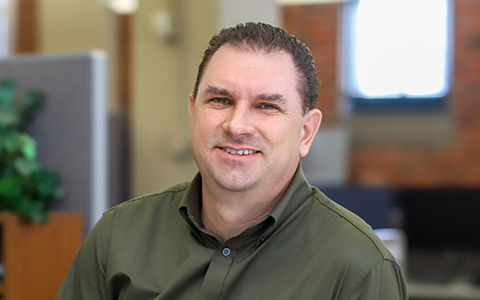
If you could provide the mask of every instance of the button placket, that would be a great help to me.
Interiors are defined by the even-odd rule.
[[[202,286],[200,290],[198,299],[219,299],[220,294],[224,283],[232,265],[236,252],[232,250],[231,246],[227,246],[223,245],[217,249],[214,256],[213,256],[203,281]]]

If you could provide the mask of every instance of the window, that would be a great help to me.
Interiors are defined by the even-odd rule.
[[[9,28],[8,23],[9,25],[8,18],[8,0],[0,0],[0,58],[4,58],[8,55],[9,39]]]
[[[343,90],[352,109],[358,111],[369,110],[436,110],[444,108],[450,85],[450,62],[451,50],[449,46],[452,38],[450,17],[451,6],[448,0],[360,0],[344,5],[343,28]]]

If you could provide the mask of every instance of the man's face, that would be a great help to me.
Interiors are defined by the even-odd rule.
[[[295,67],[289,53],[268,53],[239,50],[229,45],[224,45],[213,55],[204,72],[198,91],[197,98],[190,97],[189,110],[191,118],[191,133],[190,138],[193,155],[207,188],[224,189],[231,191],[246,191],[262,189],[266,190],[285,185],[290,181],[297,167],[300,156],[306,155],[321,119],[318,115],[318,125],[311,126],[312,111],[320,115],[319,110],[313,110],[302,115],[302,101],[297,89],[297,77]]]

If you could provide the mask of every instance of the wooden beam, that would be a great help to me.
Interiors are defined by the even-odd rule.
[[[39,47],[38,42],[38,27],[39,23],[38,16],[38,4],[37,0],[17,0],[17,7],[15,42],[14,52],[22,54],[27,53],[33,53],[37,52]]]

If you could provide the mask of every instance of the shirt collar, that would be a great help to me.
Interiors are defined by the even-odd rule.
[[[281,224],[290,216],[296,211],[305,200],[313,192],[310,185],[305,177],[303,170],[300,163],[289,185],[284,193],[280,199],[268,215],[268,218],[271,218],[274,222],[273,226],[269,227],[264,234],[264,239],[269,237],[275,230]]]
[[[263,221],[272,223],[266,227],[265,231],[261,236],[256,244],[261,244],[274,232],[276,228],[288,218],[304,201],[312,192],[311,187],[306,179],[300,163],[288,187],[278,202]],[[202,234],[201,207],[202,180],[200,173],[198,173],[191,182],[180,204],[179,209],[180,213],[200,239],[205,242]]]

